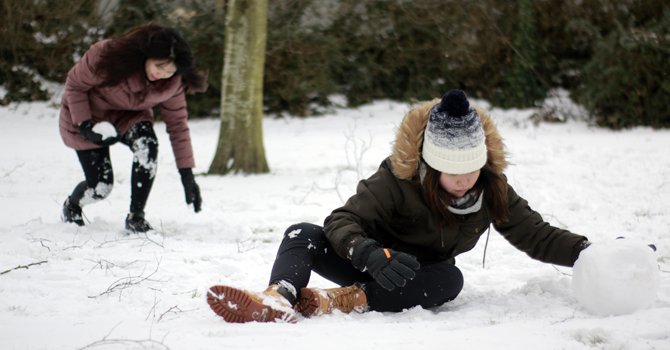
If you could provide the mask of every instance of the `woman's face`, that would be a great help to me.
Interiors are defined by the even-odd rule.
[[[173,76],[177,70],[177,68],[174,62],[166,60],[147,58],[145,62],[145,71],[147,78],[151,81],[156,81],[162,79],[167,79]]]
[[[474,186],[480,174],[480,169],[470,173],[465,174],[455,175],[445,173],[441,173],[439,181],[442,188],[454,197],[459,198],[461,197]]]

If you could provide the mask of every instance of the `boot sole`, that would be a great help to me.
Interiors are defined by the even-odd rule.
[[[308,288],[302,288],[300,292],[300,298],[296,306],[296,311],[300,313],[305,317],[317,316],[324,313],[320,311],[321,299],[319,292],[315,290]]]
[[[252,297],[244,291],[236,288],[225,286],[214,286],[210,288],[207,297],[207,302],[213,311],[227,322],[232,323],[261,322],[281,322],[296,323],[297,321],[294,315],[273,308]]]
[[[138,229],[129,228],[131,227],[126,226],[126,231],[129,233],[145,233],[153,230],[155,230],[151,227],[146,230]]]

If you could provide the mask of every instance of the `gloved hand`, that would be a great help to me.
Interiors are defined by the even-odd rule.
[[[401,287],[405,286],[407,279],[413,279],[416,275],[414,271],[420,269],[420,264],[414,256],[404,253],[395,251],[387,248],[383,248],[382,244],[372,239],[365,239],[355,247],[352,256],[352,264],[358,269],[362,271],[368,271],[381,286],[388,290],[393,290],[396,286]]]
[[[93,125],[90,119],[83,122],[79,125],[79,129],[80,133],[84,138],[84,139],[93,143],[99,146],[110,146],[114,144],[119,140],[120,136],[114,137],[109,137],[103,140],[102,135],[93,131]]]
[[[194,211],[197,213],[201,211],[202,200],[199,187],[195,181],[193,173],[191,168],[180,168],[179,172],[181,176],[181,180],[184,187],[186,203],[189,204],[193,203],[194,207]]]

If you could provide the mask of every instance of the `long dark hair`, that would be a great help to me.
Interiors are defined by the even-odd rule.
[[[422,192],[424,199],[431,210],[439,228],[447,224],[451,229],[455,229],[456,219],[453,213],[447,209],[453,202],[456,198],[441,187],[439,180],[442,173],[424,163],[426,168],[425,176],[421,185]],[[480,175],[472,189],[478,196],[484,190],[485,201],[493,201],[492,209],[495,222],[500,222],[507,221],[508,207],[506,182],[501,175],[495,173],[489,169],[486,164],[481,170]]]
[[[177,29],[155,24],[147,24],[135,27],[126,33],[107,42],[100,55],[100,59],[96,67],[96,74],[105,80],[100,86],[107,87],[116,86],[139,71],[143,73],[146,59],[166,60],[175,64],[177,68],[175,75],[181,76],[182,84],[187,92],[196,91],[203,91],[207,90],[206,76],[200,73],[196,68],[194,58],[189,45]],[[159,90],[166,81],[158,81],[156,85]]]

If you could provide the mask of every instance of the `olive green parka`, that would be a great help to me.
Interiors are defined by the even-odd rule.
[[[456,224],[454,228],[447,225],[439,229],[432,212],[425,202],[420,187],[414,179],[418,176],[424,132],[432,106],[441,100],[436,99],[420,105],[407,113],[398,129],[392,155],[383,161],[377,172],[358,184],[356,194],[349,198],[345,205],[335,210],[325,219],[324,232],[337,253],[344,258],[351,259],[354,248],[365,238],[373,238],[389,248],[414,255],[422,265],[444,261],[454,263],[457,255],[473,249],[479,239],[492,225],[511,244],[534,259],[563,266],[573,266],[587,238],[552,226],[545,222],[539,214],[530,208],[526,200],[518,196],[508,183],[508,197],[509,213],[507,222],[494,222],[492,214],[492,200],[485,198],[479,211],[463,215],[455,214]],[[484,110],[475,107],[480,116],[486,137],[487,153],[487,168],[500,175],[507,166],[503,142],[494,123]]]

